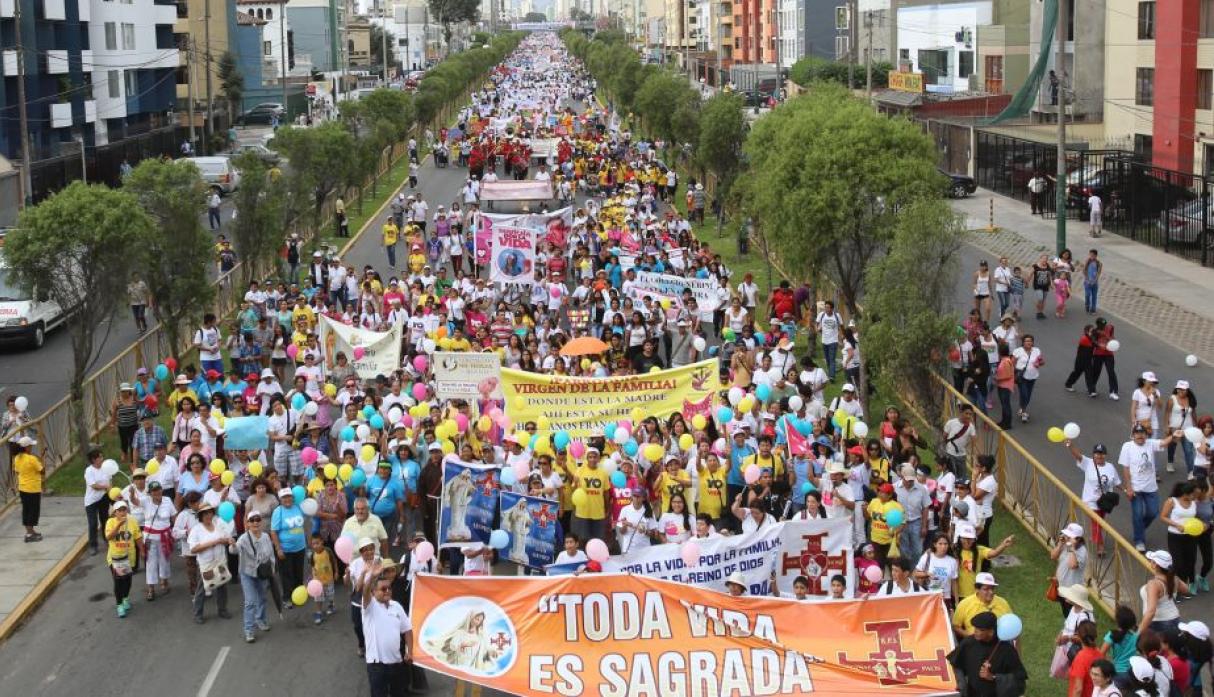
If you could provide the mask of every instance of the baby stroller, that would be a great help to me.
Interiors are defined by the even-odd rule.
[[[443,147],[439,147],[434,150],[434,163],[437,168],[447,168],[449,161],[449,156],[447,150]]]

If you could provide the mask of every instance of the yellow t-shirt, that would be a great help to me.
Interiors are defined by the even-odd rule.
[[[783,457],[778,453],[774,451],[766,457],[757,452],[752,455],[747,457],[743,462],[743,468],[755,463],[761,468],[771,469],[773,474],[773,478],[778,479],[783,476],[785,470]]]
[[[396,245],[399,235],[399,230],[394,223],[390,221],[382,227],[383,243],[386,246]]]
[[[585,465],[578,467],[575,473],[575,488],[583,490],[586,495],[584,503],[580,506],[575,505],[574,516],[589,520],[603,520],[606,516],[604,493],[608,484],[608,478],[602,469],[589,467]]]
[[[409,256],[408,261],[410,269],[414,274],[419,274],[423,271],[427,261],[426,256],[421,253],[411,253]]]
[[[458,340],[452,339],[449,346],[449,351],[471,351],[471,343],[466,339],[460,339]]]
[[[669,510],[670,506],[670,501],[674,494],[683,494],[686,499],[685,490],[690,487],[690,476],[685,470],[681,470],[673,477],[667,472],[662,472],[657,479],[656,486],[661,498],[661,512],[663,513]]]
[[[18,477],[18,491],[25,493],[40,493],[42,489],[42,474],[44,467],[40,459],[31,453],[23,452],[16,456],[13,462],[13,468]]]
[[[727,467],[721,466],[714,472],[710,472],[707,467],[699,468],[699,494],[697,504],[697,512],[707,514],[715,519],[721,517],[725,508],[725,501],[727,497]]]
[[[132,516],[128,514],[125,519],[126,529],[110,540],[110,535],[119,527],[119,520],[115,518],[109,518],[106,523],[105,530],[105,535],[108,541],[107,563],[111,564],[116,560],[128,560],[133,567],[137,560],[137,550],[136,543],[142,538],[142,532]]]
[[[958,550],[958,594],[961,599],[973,594],[975,590],[974,580],[981,567],[982,561],[990,558],[992,549],[981,545],[977,545],[969,550]]]
[[[200,401],[193,389],[188,388],[183,392],[177,389],[173,389],[169,394],[167,398],[170,408],[176,413],[180,401],[188,396],[195,405]]]
[[[333,584],[335,578],[333,561],[331,555],[326,548],[318,552],[313,552],[312,559],[312,571],[313,578],[325,585],[329,585]]]
[[[972,594],[960,600],[952,616],[952,625],[966,635],[973,634],[972,620],[976,615],[985,612],[992,612],[997,618],[1010,613],[1011,609],[1009,603],[1003,598],[997,595],[992,600],[990,605],[984,604],[976,594]]]
[[[879,499],[873,499],[867,506],[871,521],[870,532],[870,538],[873,543],[887,545],[892,543],[893,537],[889,526],[885,521],[885,517],[893,510],[903,511],[902,505],[892,499],[887,502],[883,502]]]
[[[308,327],[312,328],[316,323],[315,313],[310,306],[304,305],[295,307],[292,311],[292,322],[294,326],[298,326],[297,324],[301,316],[306,322]]]

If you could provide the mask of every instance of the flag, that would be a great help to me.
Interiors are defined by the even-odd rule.
[[[803,435],[791,424],[786,424],[786,436],[790,455],[795,456],[811,456],[811,442],[809,438]]]

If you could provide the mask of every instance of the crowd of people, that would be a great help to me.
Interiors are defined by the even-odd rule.
[[[857,328],[806,287],[782,283],[765,298],[749,274],[739,279],[692,230],[707,206],[703,184],[690,180],[685,201],[675,201],[680,179],[659,157],[664,145],[633,133],[595,99],[595,82],[550,35],[532,35],[492,76],[436,144],[470,175],[452,201],[433,210],[411,186],[400,192],[382,229],[383,262],[360,269],[321,254],[273,288],[253,282],[227,330],[209,314],[194,335],[199,365],[141,367],[113,405],[121,452],[90,451],[84,477],[90,551],[107,555],[118,618],[128,617],[135,578],[142,571],[145,603],[180,591],[191,600],[195,622],[230,617],[228,585],[241,586],[245,642],[269,630],[270,610],[311,612],[314,623],[332,622],[348,591],[351,622],[376,695],[425,685],[421,671],[371,669],[409,659],[408,596],[417,573],[493,574],[498,552],[487,545],[435,553],[444,459],[529,469],[511,488],[555,501],[567,536],[557,563],[578,563],[582,574],[603,570],[584,550],[596,538],[623,556],[649,545],[749,533],[788,519],[841,518],[851,522],[856,574],[831,578],[831,597],[940,593],[959,643],[951,658],[963,695],[1019,695],[1028,676],[999,618],[1013,615],[991,563],[1016,543],[1013,536],[991,541],[998,489],[994,456],[979,452],[973,405],[926,438],[893,406],[867,414],[857,387],[862,357]],[[1055,676],[1067,678],[1070,697],[1198,695],[1212,654],[1208,628],[1201,621],[1181,622],[1177,601],[1207,587],[1211,514],[1206,477],[1213,420],[1192,418],[1193,396],[1175,392],[1164,409],[1146,374],[1134,398],[1133,437],[1118,460],[1143,528],[1160,516],[1169,527],[1169,549],[1147,552],[1156,576],[1141,589],[1142,608],[1118,608],[1117,627],[1099,639],[1085,577],[1089,536],[1099,551],[1099,529],[1073,524],[1058,532],[1054,594],[1063,614]],[[473,401],[437,399],[427,355],[436,350],[497,352],[503,366],[552,375],[608,377],[715,360],[725,389],[712,415],[636,415],[628,443],[595,431],[576,455],[542,426]],[[958,386],[984,412],[1000,401],[1004,425],[1012,425],[1011,390],[1019,388],[1019,420],[1026,422],[1041,351],[1016,329],[1027,279],[1040,314],[1062,264],[1046,260],[1025,279],[1002,260],[999,269],[975,272],[975,307],[950,356]],[[557,221],[539,244],[533,284],[499,287],[476,262],[476,233],[484,222],[477,191],[501,177],[549,178],[568,215],[540,206]],[[405,325],[401,366],[390,375],[359,375],[349,357],[321,344],[320,317],[372,330]],[[1161,507],[1136,454],[1178,448],[1195,477]],[[1087,479],[1083,496],[1096,512],[1122,479],[1099,443],[1088,456],[1066,441]],[[13,442],[30,543],[35,542],[40,468],[30,436]],[[716,291],[663,302],[636,290],[638,271],[678,274],[705,282]],[[225,419],[252,414],[268,416],[270,447],[249,451],[225,445]],[[559,349],[582,336],[603,341],[601,353],[570,359]],[[1089,353],[1113,340],[1113,326],[1096,318]],[[1181,436],[1190,419],[1207,440],[1195,447]],[[538,166],[530,143],[555,142]],[[808,582],[799,578],[793,598],[805,599]],[[1117,394],[1111,352],[1103,364]],[[810,443],[804,452],[790,447],[790,435]],[[1204,536],[1190,535],[1191,519],[1203,523]],[[745,583],[731,578],[731,593],[745,593]]]

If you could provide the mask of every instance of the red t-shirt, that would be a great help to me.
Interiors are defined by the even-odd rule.
[[[1190,668],[1187,660],[1183,659],[1175,655],[1167,657],[1173,672],[1173,684],[1182,686],[1182,690],[1187,689],[1190,682]]]
[[[1090,695],[1094,687],[1090,675],[1090,668],[1095,661],[1103,658],[1103,654],[1097,648],[1089,647],[1083,647],[1076,655],[1068,672],[1068,682],[1077,678],[1083,678],[1083,688],[1079,695]]]

